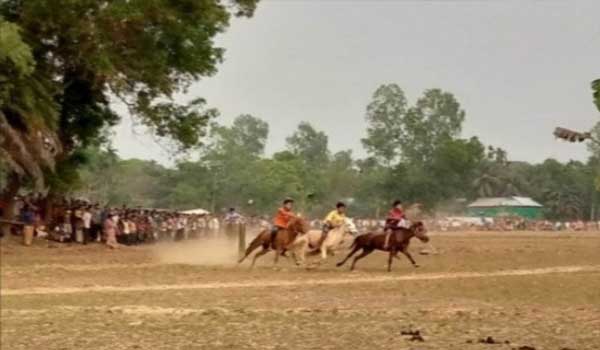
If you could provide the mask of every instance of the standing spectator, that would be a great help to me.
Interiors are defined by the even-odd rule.
[[[227,214],[225,215],[224,220],[227,225],[230,225],[237,224],[241,221],[242,217],[235,209],[236,208],[230,208]]]
[[[21,220],[24,224],[23,233],[24,245],[29,246],[32,244],[34,231],[35,216],[35,212],[33,208],[29,205],[25,204],[21,211]]]
[[[117,242],[116,237],[117,231],[117,227],[114,221],[113,222],[114,215],[110,214],[105,220],[103,224],[104,234],[107,246],[113,249],[118,248],[119,244]]]
[[[130,228],[128,216],[124,215],[123,216],[119,221],[119,224],[116,226],[120,228],[119,233],[117,236],[117,241],[119,244],[128,245],[130,244]]]
[[[94,205],[91,211],[92,216],[91,223],[91,239],[95,240],[100,243],[101,237],[103,217],[103,214],[98,205],[97,203],[96,205]]]
[[[89,241],[91,236],[92,222],[92,217],[91,206],[88,206],[84,208],[82,216],[83,226],[83,244],[86,245],[88,241]]]
[[[74,210],[72,216],[72,241],[80,243],[83,243],[84,240],[83,235],[84,226],[83,221],[83,207],[77,206]]]

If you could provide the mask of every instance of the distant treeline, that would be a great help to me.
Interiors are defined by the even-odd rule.
[[[217,212],[229,207],[236,207],[246,213],[260,215],[271,213],[284,197],[295,197],[301,210],[311,215],[320,215],[340,200],[348,201],[352,216],[378,216],[395,197],[411,203],[420,202],[427,211],[459,212],[465,203],[478,197],[521,195],[531,197],[544,205],[546,216],[551,219],[589,219],[600,202],[596,181],[600,167],[599,151],[591,147],[588,162],[571,161],[563,164],[551,158],[539,164],[511,161],[503,149],[485,145],[476,137],[465,139],[460,136],[465,113],[452,94],[436,89],[428,90],[413,106],[409,105],[401,89],[395,84],[381,86],[375,93],[365,115],[368,123],[367,137],[362,141],[370,156],[357,160],[350,151],[331,152],[328,147],[328,135],[303,121],[294,133],[287,138],[287,148],[268,157],[263,154],[269,133],[269,125],[261,119],[248,115],[241,115],[229,126],[213,124],[205,146],[196,160],[178,162],[174,168],[167,168],[151,161],[118,159],[114,152],[98,147],[89,148],[83,153],[87,161],[79,172],[80,178],[72,192],[87,198],[114,205],[126,204],[150,207],[187,208],[202,207]]]

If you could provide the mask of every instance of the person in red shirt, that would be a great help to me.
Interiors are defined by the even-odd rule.
[[[398,227],[398,224],[406,219],[404,211],[402,206],[402,202],[399,200],[395,200],[392,208],[389,212],[385,223],[384,231],[386,234],[385,240],[384,249],[388,247],[390,236],[394,229]]]
[[[274,219],[273,226],[271,232],[271,242],[274,240],[279,230],[287,228],[289,223],[291,219],[295,218],[297,216],[293,212],[293,207],[294,201],[289,198],[285,199],[281,208],[279,208]]]

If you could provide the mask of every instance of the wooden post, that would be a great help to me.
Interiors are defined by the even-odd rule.
[[[245,253],[246,245],[246,225],[245,223],[241,223],[237,225],[238,227],[238,251],[241,257]]]

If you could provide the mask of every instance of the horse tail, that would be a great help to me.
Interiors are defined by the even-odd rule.
[[[256,249],[261,246],[265,244],[262,237],[266,230],[263,230],[253,239],[246,249],[243,257],[239,259],[238,263],[241,263],[247,257]]]

